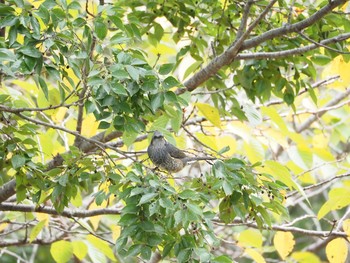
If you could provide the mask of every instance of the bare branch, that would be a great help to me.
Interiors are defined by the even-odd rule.
[[[347,89],[345,92],[338,95],[333,99],[326,104],[323,110],[320,111],[315,114],[305,121],[303,124],[296,128],[296,132],[299,133],[300,133],[310,127],[313,122],[314,122],[322,116],[327,112],[327,108],[338,104],[339,102],[345,98],[350,95],[350,89]]]
[[[341,54],[350,54],[350,52],[343,51],[328,47],[328,46],[319,42],[313,40],[309,37],[303,33],[301,32],[298,33],[302,36],[302,37],[315,45],[319,47],[323,47],[324,48],[335,52]]]
[[[263,229],[269,230],[273,230],[286,232],[290,232],[304,235],[305,236],[313,236],[322,238],[331,237],[342,237],[346,238],[347,236],[346,232],[332,231],[333,232],[327,231],[319,231],[304,229],[297,227],[286,226],[280,225],[272,225],[271,227],[264,225]],[[225,226],[235,227],[236,226],[245,226],[254,228],[258,229],[258,225],[255,223],[246,223],[239,219],[235,219],[233,223],[225,224],[218,220],[213,220],[214,223],[218,225]]]
[[[326,180],[303,188],[304,192],[305,191],[320,187],[321,186],[329,183],[335,180],[343,178],[348,177],[350,176],[350,173],[347,173],[332,177]],[[299,193],[298,191],[294,191],[288,194],[287,193],[287,198],[291,198],[290,197],[295,195]]]
[[[326,39],[319,42],[319,44],[312,44],[305,46],[297,48],[287,50],[272,52],[260,52],[248,54],[238,54],[235,59],[245,60],[254,59],[271,59],[282,58],[290,56],[303,54],[308,51],[316,49],[320,47],[320,45],[323,46],[329,44],[340,42],[350,38],[350,33],[344,33],[346,34],[341,34],[332,38]],[[342,52],[337,50],[336,52],[340,53]]]

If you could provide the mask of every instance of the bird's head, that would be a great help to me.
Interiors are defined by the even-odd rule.
[[[160,138],[164,138],[163,134],[159,131],[157,129],[156,132],[155,130],[152,138],[158,138],[156,139]]]
[[[153,132],[155,133],[153,134],[151,143],[154,144],[160,144],[165,143],[164,135],[159,131],[157,130]]]

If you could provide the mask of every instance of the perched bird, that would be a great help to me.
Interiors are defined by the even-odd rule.
[[[178,172],[183,169],[185,165],[189,162],[193,161],[206,160],[214,160],[217,158],[209,157],[189,157],[182,151],[173,145],[166,141],[162,133],[158,131],[155,131],[152,138],[151,142],[147,150],[148,155],[151,160],[156,166],[169,172]]]

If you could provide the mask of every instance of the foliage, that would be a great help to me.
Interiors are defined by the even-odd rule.
[[[348,213],[349,171],[349,111],[344,100],[350,93],[348,40],[350,36],[349,4],[346,0],[323,1],[173,1],[117,1],[113,3],[54,0],[32,1],[11,0],[0,4],[0,78],[2,86],[0,93],[0,174],[0,233],[7,238],[0,242],[6,262],[10,262],[14,251],[20,258],[52,258],[56,263],[76,260],[129,262],[140,260],[155,262],[166,259],[182,262],[231,262],[236,257],[244,262],[250,258],[257,262],[266,262],[269,258],[305,262],[319,262],[327,258],[330,262],[346,262],[349,231]],[[217,161],[190,165],[180,173],[173,175],[154,169],[145,152],[153,130],[161,130],[169,141],[192,154],[216,156]],[[326,239],[313,242],[305,242],[305,236]]]

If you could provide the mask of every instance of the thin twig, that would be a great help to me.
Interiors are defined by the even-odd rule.
[[[326,45],[319,42],[317,42],[312,39],[303,33],[301,32],[299,32],[299,36],[300,35],[305,39],[319,47],[323,47],[324,48],[335,52],[341,54],[350,54],[350,52],[342,51],[329,47]]]
[[[348,177],[350,176],[350,173],[346,173],[344,174],[340,174],[342,175],[335,176],[323,181],[316,184],[311,185],[303,188],[304,191],[307,191],[312,189],[317,188],[321,186],[329,183],[335,180],[343,178]],[[290,197],[295,195],[299,193],[298,191],[294,191],[288,194],[287,193],[287,198],[291,198]]]

